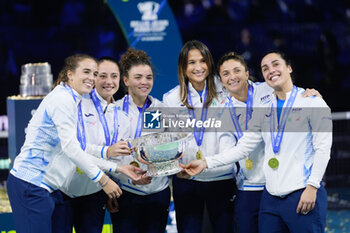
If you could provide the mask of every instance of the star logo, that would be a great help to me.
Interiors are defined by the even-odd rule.
[[[161,127],[161,115],[162,115],[160,111],[158,110],[154,111],[145,111],[144,114],[144,119],[143,128],[146,129],[160,129]]]
[[[161,116],[161,114],[158,109],[155,113],[151,113],[152,117],[153,116],[151,120],[151,122],[152,122],[157,119]]]

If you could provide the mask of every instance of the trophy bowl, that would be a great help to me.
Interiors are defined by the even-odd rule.
[[[155,133],[142,136],[130,141],[131,146],[134,151],[134,155],[138,161],[144,164],[147,164],[147,175],[154,177],[166,176],[170,175],[175,174],[181,171],[178,160],[181,158],[184,152],[188,148],[188,143],[193,136],[192,133],[178,133],[165,132],[161,133]]]

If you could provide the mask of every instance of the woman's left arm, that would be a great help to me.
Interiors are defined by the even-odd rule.
[[[332,121],[330,109],[322,98],[312,98],[311,100],[313,104],[310,108],[309,124],[312,130],[312,141],[314,151],[315,149],[314,159],[312,167],[311,174],[307,182],[307,186],[301,196],[297,209],[297,213],[307,214],[309,212],[314,208],[316,200],[316,195],[330,158],[330,154],[332,142]]]

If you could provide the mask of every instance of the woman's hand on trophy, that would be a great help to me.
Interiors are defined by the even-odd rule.
[[[110,198],[116,198],[120,197],[121,194],[122,196],[122,191],[118,185],[111,179],[107,175],[103,175],[101,179],[100,178],[99,183],[101,187],[108,196]]]
[[[118,172],[122,173],[127,176],[134,181],[138,181],[146,177],[146,172],[148,171],[143,171],[143,170],[135,166],[127,164],[123,164],[125,165],[120,165],[117,170]]]
[[[131,154],[132,150],[131,150],[127,141],[119,141],[117,142],[111,146],[108,147],[107,152],[107,156],[108,158],[118,156],[127,156]]]
[[[186,179],[190,179],[191,178],[191,174],[190,176],[185,170],[183,170],[181,171],[175,175],[179,178]],[[181,163],[180,167],[182,165]]]
[[[141,180],[135,181],[133,179],[132,183],[135,185],[146,185],[151,183],[152,177],[148,176],[146,176],[140,179]]]
[[[205,160],[204,159],[202,160],[193,160],[186,165],[184,165],[180,164],[180,165],[183,169],[188,175],[193,176],[197,175],[202,172],[206,167],[207,169],[207,164]]]
[[[112,213],[117,213],[119,210],[119,206],[118,202],[116,198],[108,198],[106,203],[106,207],[109,212]]]

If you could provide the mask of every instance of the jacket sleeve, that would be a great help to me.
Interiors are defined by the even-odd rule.
[[[313,143],[313,147],[315,151],[314,159],[310,177],[306,183],[309,184],[317,188],[321,187],[319,186],[322,179],[329,161],[332,143],[332,121],[330,109],[326,104],[323,99],[319,98],[313,98],[313,101],[315,101],[315,107],[311,108],[311,112],[309,121],[312,131]]]
[[[78,117],[77,110],[77,106],[73,99],[70,95],[61,95],[60,98],[60,104],[52,104],[49,109],[50,116],[56,127],[59,139],[60,139],[62,150],[70,159],[76,165],[85,172],[85,174],[95,182],[99,181],[102,177],[103,173],[93,160],[93,157],[82,150],[77,139],[77,123]],[[116,171],[117,167],[116,165],[108,168]],[[102,161],[100,165],[102,167]]]
[[[97,158],[107,159],[107,150],[109,146],[101,145],[99,145],[87,143],[86,146],[85,152]]]
[[[254,150],[259,144],[263,139],[261,133],[261,119],[259,118],[260,114],[253,114],[252,118],[249,122],[248,127],[250,129],[249,132],[245,132],[238,142],[236,146],[233,144],[229,147],[227,147],[224,151],[217,154],[213,156],[206,158],[206,163],[207,161],[208,168],[211,168],[228,164],[236,162],[243,159],[247,158],[250,153],[254,151]],[[227,137],[234,137],[233,133],[230,136],[228,131],[225,136]]]

